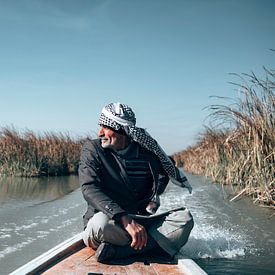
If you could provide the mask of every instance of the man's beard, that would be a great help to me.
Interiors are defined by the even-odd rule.
[[[104,148],[112,148],[111,140],[107,138],[101,138],[101,146]]]

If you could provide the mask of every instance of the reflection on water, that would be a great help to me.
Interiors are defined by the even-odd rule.
[[[52,201],[60,198],[73,191],[79,187],[78,183],[77,176],[72,176],[68,177],[58,177],[36,178],[30,178],[8,177],[4,177],[0,178],[0,203],[4,203],[14,199],[24,201],[32,200],[45,202],[48,201]]]

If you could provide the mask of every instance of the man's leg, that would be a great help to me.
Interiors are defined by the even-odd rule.
[[[130,235],[117,224],[115,224],[114,220],[109,219],[109,217],[102,212],[98,212],[90,219],[88,223],[86,228],[83,233],[83,240],[86,246],[93,247],[91,248],[96,249],[102,242],[106,242],[117,245],[121,245],[121,246],[129,244],[131,241]]]
[[[103,242],[99,247],[96,254],[97,258],[99,262],[108,263],[108,261],[114,259],[125,258],[132,255],[143,254],[151,251],[153,255],[166,255],[166,257],[173,257],[187,241],[194,224],[192,216],[188,209],[173,212],[159,220],[149,220],[140,221],[147,229],[148,237],[147,246],[140,250],[136,250],[132,248],[129,244],[125,245],[113,245],[107,242]]]
[[[161,248],[173,257],[181,248],[187,241],[194,224],[192,216],[188,209],[184,209],[186,210],[181,210],[173,212],[158,222],[157,222],[150,226],[148,230],[151,235],[155,240]]]
[[[90,219],[84,232],[83,233],[83,240],[85,245],[97,250],[96,254],[98,261],[102,262],[106,262],[110,260],[115,259],[125,258],[132,255],[138,254],[142,254],[152,249],[156,249],[159,250],[160,248],[155,240],[148,234],[148,239],[146,247],[140,250],[133,249],[130,245],[131,241],[131,237],[128,233],[112,220],[109,219],[108,216],[101,212],[99,212]]]
[[[123,246],[111,244],[107,242],[103,242],[98,248],[96,252],[96,256],[98,261],[103,263],[107,263],[111,260],[118,259],[126,258],[135,255],[142,255],[148,252],[149,251],[160,252],[161,249],[155,240],[148,234],[147,244],[145,248],[139,249],[141,250],[132,248],[129,244]]]

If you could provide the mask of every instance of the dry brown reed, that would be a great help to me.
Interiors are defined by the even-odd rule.
[[[204,175],[212,178],[216,182],[237,185],[240,191],[253,197],[255,201],[263,203],[275,209],[275,97],[274,93],[275,83],[275,71],[264,69],[266,75],[265,80],[258,79],[255,74],[241,76],[242,84],[234,84],[238,86],[239,92],[239,96],[229,105],[214,105],[208,106],[211,112],[210,119],[212,126],[206,129],[201,135],[197,143],[183,151],[178,153],[173,156],[177,163],[184,166],[187,171],[197,174]]]
[[[0,175],[23,176],[28,177],[66,175],[77,173],[79,159],[81,147],[81,141],[75,141],[69,137],[69,135],[49,133],[44,133],[43,136],[39,136],[28,130],[21,134],[13,128],[3,127],[0,132]]]

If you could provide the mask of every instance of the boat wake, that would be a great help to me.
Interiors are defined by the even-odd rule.
[[[166,206],[166,208],[171,208],[179,206],[186,206],[191,212],[194,218],[195,224],[187,243],[180,251],[184,256],[196,259],[213,259],[217,258],[232,259],[238,257],[242,257],[250,255],[255,255],[257,252],[256,246],[247,229],[234,221],[231,217],[235,214],[227,204],[227,200],[223,198],[220,192],[217,191],[213,185],[213,190],[209,191],[210,186],[197,186],[195,185],[191,196],[185,191],[177,187],[170,187],[161,199],[161,204]]]
[[[223,258],[232,259],[238,257],[244,256],[248,254],[255,253],[255,250],[252,248],[253,244],[247,239],[245,235],[241,235],[237,233],[233,233],[231,230],[227,230],[212,226],[202,226],[196,225],[193,229],[188,242],[181,250],[182,254],[194,259],[203,258]]]

